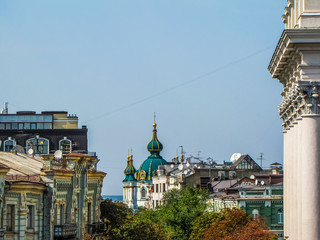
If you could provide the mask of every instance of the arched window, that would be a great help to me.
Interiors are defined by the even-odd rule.
[[[6,152],[9,152],[14,148],[16,147],[16,141],[12,139],[11,138],[10,136],[7,141],[6,139],[4,142],[3,148],[5,153]]]
[[[49,154],[49,140],[44,138],[40,138],[38,135],[36,138],[32,138],[27,140],[26,147],[26,151],[30,150],[28,149],[33,149],[35,154]]]
[[[59,141],[59,148],[62,152],[63,154],[67,154],[72,152],[72,144],[71,140],[70,140],[65,137],[63,139]]]
[[[278,224],[283,224],[283,217],[284,219],[283,213],[283,209],[282,208],[278,210]]]
[[[146,196],[146,190],[143,186],[141,189],[141,198],[145,198]]]
[[[259,211],[256,209],[255,208],[252,212],[253,218],[256,219],[257,219],[259,215]]]

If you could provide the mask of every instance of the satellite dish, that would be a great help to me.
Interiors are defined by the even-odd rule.
[[[174,168],[174,164],[171,164],[171,168]]]
[[[16,147],[17,153],[24,154],[25,154],[25,150],[24,149],[21,145],[16,145]]]
[[[256,176],[252,175],[251,174],[250,179],[254,180],[256,178],[254,177]]]
[[[241,157],[241,153],[235,153],[231,156],[230,160],[231,162],[235,162]]]
[[[264,181],[261,181],[261,185],[264,185],[265,184]]]
[[[189,167],[190,165],[189,161],[188,163],[187,161],[186,166]]]
[[[255,180],[255,185],[258,185],[258,179]]]
[[[185,169],[184,174],[187,174],[188,172],[188,170],[186,170]]]
[[[29,155],[33,155],[34,154],[34,150],[33,149],[29,149],[28,152]]]
[[[55,159],[61,159],[63,155],[62,152],[63,151],[58,150],[56,151],[55,151],[54,155]]]
[[[182,170],[183,169],[183,165],[181,163],[178,167],[179,170]]]

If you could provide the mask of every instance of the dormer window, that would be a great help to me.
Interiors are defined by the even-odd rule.
[[[5,152],[10,152],[12,150],[16,147],[16,141],[12,139],[11,138],[10,136],[8,139],[9,140],[5,140],[3,146],[4,153]]]
[[[63,154],[67,154],[72,152],[72,144],[71,140],[70,140],[65,137],[63,139],[59,141],[59,148],[62,152]]]
[[[44,138],[42,138],[38,136],[35,137],[37,138],[32,138],[27,140],[26,147],[26,149],[27,153],[29,149],[33,149],[35,154],[49,154],[49,140]]]

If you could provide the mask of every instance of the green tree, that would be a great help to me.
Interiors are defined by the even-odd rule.
[[[161,225],[151,221],[148,219],[144,219],[140,218],[140,216],[135,214],[135,215],[130,216],[123,225],[116,229],[113,229],[112,238],[110,239],[115,240],[167,240],[168,238],[164,230],[161,226]]]
[[[203,234],[207,228],[209,228],[212,223],[215,219],[220,219],[222,214],[221,214],[213,212],[208,212],[200,216],[195,220],[193,225],[191,234],[189,240],[202,240],[204,236],[203,235]]]
[[[123,225],[126,221],[132,214],[132,210],[126,206],[126,205],[121,202],[114,202],[113,203],[111,199],[107,199],[102,201],[100,206],[101,214],[101,220],[108,223],[110,233],[111,235],[112,230],[118,228]]]
[[[179,190],[175,189],[165,193],[163,198],[164,202],[163,206],[158,207],[156,211],[156,219],[163,224],[170,239],[175,240],[187,240],[191,234],[193,222],[200,216],[205,212],[206,207],[206,203],[209,197],[209,192],[206,190],[191,187],[187,187]]]

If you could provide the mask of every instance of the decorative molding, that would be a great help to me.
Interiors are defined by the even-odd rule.
[[[283,93],[282,92],[283,99],[279,107],[279,113],[280,117],[283,121],[283,125],[284,129],[289,129],[290,127],[304,116],[309,115],[320,115],[320,81],[299,81],[295,83],[289,88],[285,86]]]

